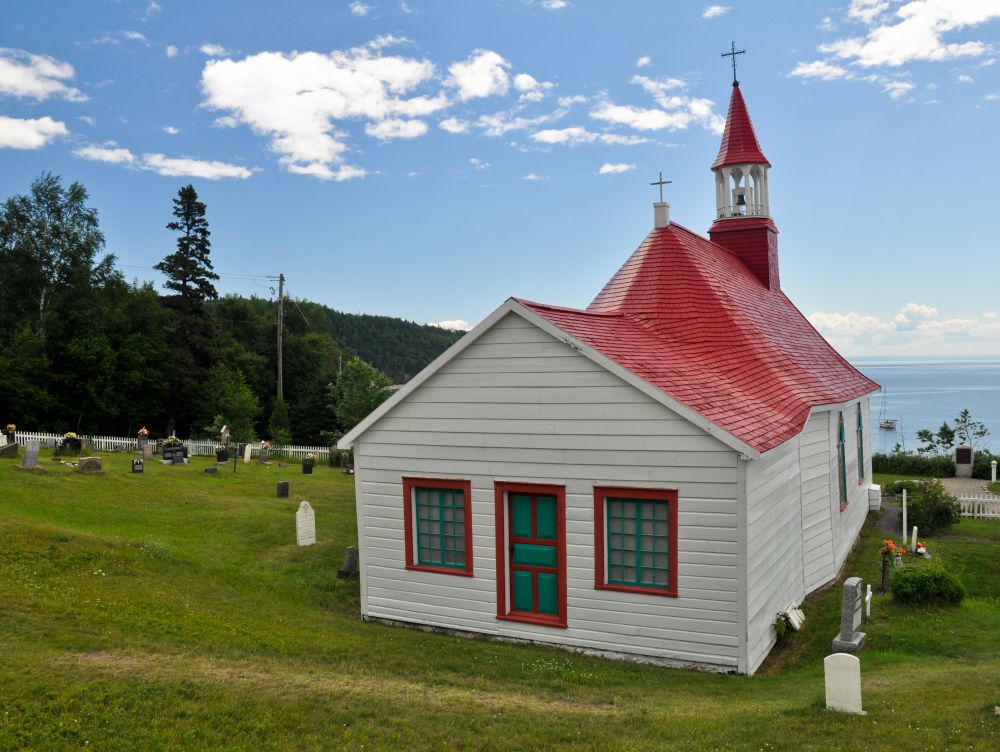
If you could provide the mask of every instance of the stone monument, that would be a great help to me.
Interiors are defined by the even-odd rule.
[[[844,653],[836,653],[825,657],[824,662],[826,701],[826,709],[852,714],[865,715],[862,706],[860,670],[860,660],[855,656]]]
[[[843,589],[840,633],[833,639],[833,651],[837,653],[855,653],[864,645],[866,634],[857,630],[861,626],[863,595],[863,580],[858,577],[851,577],[844,582]]]
[[[316,540],[314,511],[308,501],[302,501],[296,513],[296,534],[298,546],[302,547],[314,545]]]
[[[29,441],[26,442],[23,462],[22,466],[27,469],[36,467],[38,464],[40,445],[39,441]]]

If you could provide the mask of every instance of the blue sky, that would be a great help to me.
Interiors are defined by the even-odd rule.
[[[129,278],[160,280],[150,268],[173,248],[166,225],[177,188],[191,181],[207,205],[220,291],[271,297],[269,275],[285,273],[291,294],[347,311],[394,315],[421,322],[478,322],[510,295],[583,308],[651,229],[656,173],[664,171],[673,220],[704,234],[714,214],[714,190],[711,172],[731,89],[731,70],[719,54],[737,41],[741,87],[771,168],[771,211],[779,229],[782,288],[819,329],[846,354],[1000,354],[1000,250],[995,225],[1000,148],[1000,0],[869,0],[733,3],[554,0],[387,0],[319,2],[9,1],[3,4],[0,46],[0,197],[23,192],[45,170],[86,184],[112,251]]]

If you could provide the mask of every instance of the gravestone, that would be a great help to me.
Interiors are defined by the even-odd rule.
[[[278,467],[281,468],[287,468],[289,463],[285,462],[282,461],[278,463]]]
[[[18,457],[19,451],[18,443],[10,443],[0,448],[0,457],[9,458],[14,458]]]
[[[288,498],[289,494],[289,481],[277,481],[277,498]]]
[[[296,532],[297,544],[301,547],[310,546],[316,543],[315,520],[314,511],[307,501],[302,501],[296,514]]]
[[[95,472],[102,472],[102,461],[100,457],[81,457],[77,463],[77,470],[82,473]]]
[[[245,464],[249,464],[251,461],[251,445],[247,444],[244,449],[243,458]]]
[[[134,474],[138,473],[140,474],[144,472],[144,459],[132,459],[132,473]]]
[[[153,456],[153,447],[148,444],[142,445],[142,459],[145,461],[151,460]]]
[[[315,460],[307,458],[302,461],[302,474],[307,475],[311,475],[313,472]]]
[[[204,471],[205,474],[217,474],[218,472],[218,467],[207,467]]]
[[[358,565],[359,561],[358,550],[355,546],[351,546],[346,549],[344,562],[342,568],[338,570],[337,575],[340,578],[345,579],[359,576]]]
[[[827,709],[839,712],[863,715],[861,691],[860,660],[855,656],[844,653],[836,653],[825,657],[824,662],[826,701]]]
[[[259,463],[263,464],[267,462],[268,456],[268,452],[269,452],[268,448],[262,446],[259,450],[258,459]]]
[[[871,624],[871,610],[872,592],[872,588],[870,584],[866,585],[865,606],[865,624]]]
[[[228,463],[229,459],[229,453],[227,448],[223,447],[224,448],[217,449],[215,453],[217,463]]]
[[[40,445],[38,441],[27,441],[25,445],[24,459],[23,460],[22,466],[29,469],[37,466],[38,462]]]
[[[851,577],[844,582],[843,589],[840,633],[833,639],[833,650],[838,653],[856,652],[864,645],[866,634],[857,630],[861,623],[862,604],[863,598],[862,593],[863,583],[860,577]]]

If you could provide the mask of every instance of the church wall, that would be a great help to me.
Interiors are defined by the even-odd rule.
[[[606,370],[515,314],[510,314],[444,366],[366,431],[355,447],[362,574],[362,611],[364,616],[608,652],[736,670],[741,650],[742,623],[739,515],[740,471],[736,452]],[[494,482],[499,480],[544,483],[566,487],[567,628],[497,620]],[[594,487],[601,485],[678,490],[678,598],[594,589]],[[474,576],[464,577],[405,569],[403,475],[471,480]]]
[[[824,410],[812,412],[800,437],[801,508],[803,548],[808,554],[803,560],[805,591],[809,593],[832,579],[836,573],[833,538],[833,521],[830,494],[831,477],[837,470],[830,465],[830,436],[829,432],[830,412]]]

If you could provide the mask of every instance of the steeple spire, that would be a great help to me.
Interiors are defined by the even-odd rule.
[[[771,165],[761,150],[738,83],[733,86],[727,119],[719,152],[710,168],[716,173],[717,219],[747,216],[768,216],[767,170]]]

